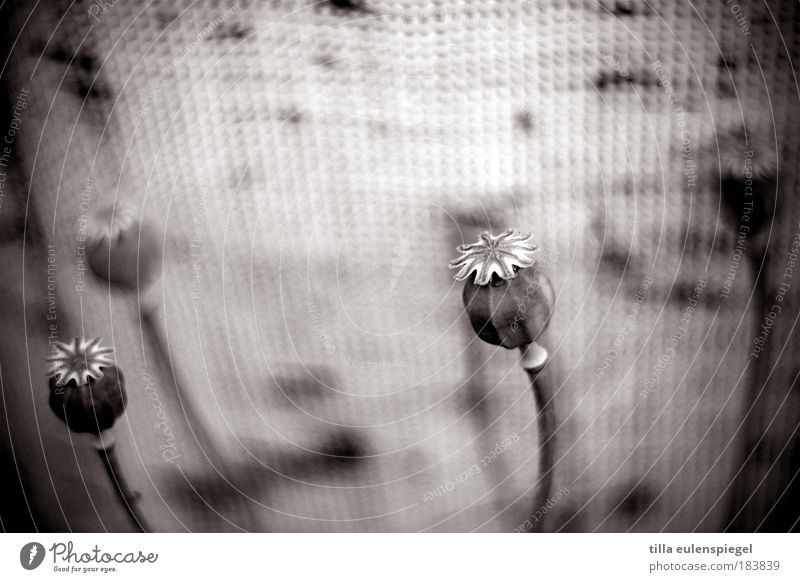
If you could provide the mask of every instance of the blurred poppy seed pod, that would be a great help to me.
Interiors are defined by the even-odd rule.
[[[534,343],[547,327],[554,307],[555,296],[551,281],[539,268],[532,256],[538,247],[530,242],[532,237],[509,229],[496,236],[484,231],[477,243],[456,247],[461,256],[450,262],[450,269],[459,269],[454,279],[466,281],[463,291],[462,298],[473,329],[480,338],[488,343],[510,349],[524,347]]]
[[[87,250],[87,259],[92,270],[96,275],[122,287],[145,289],[155,280],[157,267],[161,260],[162,250],[154,230],[147,222],[142,222],[139,216],[131,207],[123,205],[119,207],[108,207],[95,214],[93,218],[93,229],[88,237]]]
[[[111,428],[115,422],[124,412],[127,400],[122,373],[113,363],[109,356],[112,349],[100,346],[100,337],[88,341],[82,338],[76,338],[70,343],[55,342],[55,354],[48,359],[52,364],[50,371],[50,395],[49,404],[54,413],[74,432],[99,434],[103,431]]]

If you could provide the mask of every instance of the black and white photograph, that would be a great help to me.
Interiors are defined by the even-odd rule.
[[[190,533],[213,534],[233,553],[239,539],[251,549],[312,538],[314,545],[339,544],[345,561],[368,552],[356,538],[380,547],[401,544],[485,543],[483,550],[610,543],[625,546],[613,561],[638,560],[633,578],[749,573],[748,580],[782,580],[800,573],[790,548],[800,519],[800,1],[787,0],[6,0],[0,2],[0,538],[9,581],[44,573],[139,579],[167,566],[169,552],[188,552]],[[589,567],[564,552],[559,568]]]

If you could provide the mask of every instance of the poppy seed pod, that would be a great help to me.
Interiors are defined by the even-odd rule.
[[[551,282],[531,256],[538,248],[530,242],[531,235],[524,235],[510,229],[496,236],[484,231],[477,243],[457,247],[462,256],[450,262],[450,268],[459,270],[455,276],[456,280],[465,280],[462,298],[473,329],[480,338],[489,343],[511,349],[531,345],[546,329],[553,310],[555,295]]]
[[[93,229],[89,235],[87,245],[87,259],[92,270],[96,275],[122,287],[146,289],[156,279],[156,271],[162,255],[162,249],[155,232],[149,224],[141,221],[139,215],[129,206],[124,205],[119,207],[107,207],[93,216]]]
[[[124,377],[109,357],[111,349],[100,346],[100,337],[89,341],[76,337],[71,343],[55,342],[55,354],[48,359],[52,364],[50,371],[50,396],[49,403],[52,410],[72,431],[97,434],[112,427],[116,419],[124,413],[127,399],[124,386]]]

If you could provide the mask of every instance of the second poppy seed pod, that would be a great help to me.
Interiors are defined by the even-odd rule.
[[[99,338],[88,341],[81,338],[75,338],[71,343],[55,343],[55,353],[49,360],[52,364],[51,371],[49,404],[54,413],[74,432],[98,434],[112,427],[116,421],[124,412],[127,402],[123,375],[109,357],[111,349],[100,346]]]
[[[87,246],[87,256],[90,267],[96,275],[116,285],[131,289],[145,289],[155,280],[162,253],[161,245],[154,230],[148,223],[141,221],[138,213],[131,206],[123,205],[118,207],[108,207],[98,212],[93,218],[93,229],[90,234]]]
[[[532,345],[548,326],[555,302],[555,294],[550,280],[541,270],[531,255],[538,249],[530,241],[531,237],[509,229],[497,236],[484,232],[477,243],[459,246],[460,257],[451,262],[450,267],[459,269],[455,279],[466,281],[462,296],[473,329],[480,338],[489,343],[510,349]]]

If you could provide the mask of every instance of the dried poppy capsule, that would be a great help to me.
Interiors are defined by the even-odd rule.
[[[472,326],[477,335],[484,341],[510,349],[532,345],[539,349],[534,342],[547,327],[553,309],[555,296],[551,282],[539,268],[532,255],[538,248],[529,241],[533,238],[510,229],[496,236],[484,231],[477,243],[457,247],[462,256],[450,262],[450,268],[459,270],[455,276],[456,280],[466,280],[462,297]]]
[[[108,207],[98,212],[93,218],[93,229],[88,238],[87,249],[88,264],[96,275],[122,287],[145,290],[157,277],[156,269],[163,253],[155,232],[149,224],[141,221],[139,215],[129,206],[124,205],[119,207]]]
[[[116,419],[123,414],[127,401],[124,385],[124,377],[109,356],[112,350],[100,345],[100,337],[88,341],[82,338],[76,338],[70,343],[55,342],[55,354],[48,359],[52,364],[50,371],[50,407],[58,417],[66,423],[70,430],[77,432],[90,433],[97,435],[113,426]]]
[[[538,410],[539,476],[535,488],[532,513],[521,529],[535,531],[541,528],[539,510],[547,503],[551,486],[555,454],[555,422],[554,400],[551,383],[540,375],[549,357],[546,349],[535,342],[547,327],[554,308],[555,295],[551,282],[538,267],[532,255],[538,248],[531,241],[531,237],[510,229],[497,236],[484,232],[477,243],[456,247],[462,255],[450,263],[450,268],[459,269],[454,278],[466,281],[462,296],[473,329],[483,341],[510,349],[520,348],[522,356],[520,362],[530,378],[533,394]]]

